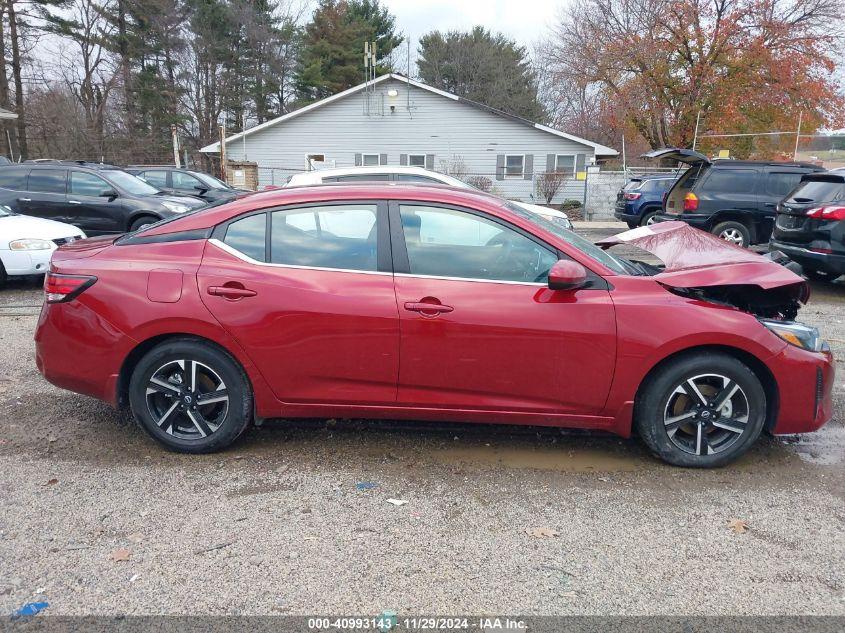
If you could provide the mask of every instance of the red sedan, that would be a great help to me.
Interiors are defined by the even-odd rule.
[[[832,416],[833,359],[817,331],[793,320],[809,293],[805,281],[782,266],[675,221],[639,228],[596,245],[509,202],[481,193],[436,186],[373,185],[332,185],[263,192],[162,222],[137,233],[79,241],[56,250],[45,282],[46,298],[36,333],[38,370],[53,384],[130,409],[149,434],[168,448],[197,454],[229,446],[253,422],[267,418],[344,417],[492,422],[600,429],[628,437],[635,429],[654,454],[675,465],[720,466],[744,453],[762,432],[795,433],[817,430]],[[607,248],[622,241],[651,251],[665,263],[659,267],[615,256]]]

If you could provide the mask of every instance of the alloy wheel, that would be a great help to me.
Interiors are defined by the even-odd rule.
[[[719,374],[703,374],[688,379],[676,386],[668,398],[664,411],[664,428],[671,442],[678,448],[687,453],[701,456],[721,453],[737,443],[745,432],[748,425],[750,410],[748,398],[742,389],[734,380]]]
[[[739,246],[743,246],[744,242],[744,238],[741,232],[737,229],[733,228],[729,228],[722,231],[719,235],[720,238],[728,242]]]
[[[150,415],[161,430],[180,439],[188,440],[205,438],[217,431],[225,420],[229,405],[229,395],[225,384],[221,377],[209,366],[194,360],[183,359],[170,361],[161,366],[151,375],[146,388],[146,402]]]

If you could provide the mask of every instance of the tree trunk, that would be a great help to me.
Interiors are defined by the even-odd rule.
[[[20,160],[26,160],[28,156],[26,133],[26,122],[24,108],[24,96],[22,76],[22,64],[18,34],[17,16],[15,9],[15,0],[7,0],[7,8],[9,20],[9,33],[11,41],[12,55],[12,68],[15,87],[15,111],[18,116],[17,121],[18,150]]]
[[[0,129],[3,137],[0,141],[0,147],[2,147],[2,155],[9,153],[9,160],[14,160],[13,149],[16,145],[17,138],[16,131],[10,121],[4,120]],[[0,106],[10,111],[13,110],[9,98],[9,87],[7,74],[5,54],[0,54]],[[5,52],[6,46],[4,28],[4,23],[0,14],[0,51]],[[6,135],[8,133],[11,140],[11,149],[8,145]]]
[[[123,0],[117,0],[117,9],[118,47],[120,59],[120,69],[123,82],[124,98],[124,104],[127,115],[127,128],[134,131],[134,108],[133,97],[131,87],[131,70],[127,37],[126,14]]]

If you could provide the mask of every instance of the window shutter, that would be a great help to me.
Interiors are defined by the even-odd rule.
[[[586,165],[586,154],[576,154],[575,160],[576,164],[576,168],[575,169],[577,175],[585,171]]]
[[[408,155],[406,154],[400,154],[400,165],[403,166],[407,166],[408,164]]]
[[[546,172],[549,173],[556,171],[556,154],[547,154],[546,165]]]
[[[505,154],[497,154],[496,161],[496,172],[495,176],[496,180],[504,180],[505,164]]]
[[[524,158],[524,180],[532,180],[533,176],[533,160],[534,156],[531,154],[526,154]]]
[[[379,159],[379,164],[382,165],[387,165],[388,160],[387,159],[387,154],[380,154]]]
[[[362,154],[358,153],[357,152],[354,156],[354,165],[357,166],[362,166],[363,163]]]
[[[425,165],[426,169],[430,170],[434,170],[434,159],[435,155],[433,154],[426,154],[425,157]]]

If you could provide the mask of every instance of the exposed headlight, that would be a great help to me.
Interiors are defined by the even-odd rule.
[[[52,249],[54,246],[53,242],[47,240],[31,238],[25,238],[12,241],[9,244],[9,249],[14,251],[33,250],[45,250]]]
[[[760,319],[760,322],[771,331],[788,343],[800,348],[814,352],[819,352],[828,349],[827,343],[821,339],[818,329],[796,322]]]
[[[185,205],[173,202],[167,201],[162,201],[163,205],[170,210],[176,213],[183,213],[189,210],[189,207]]]

